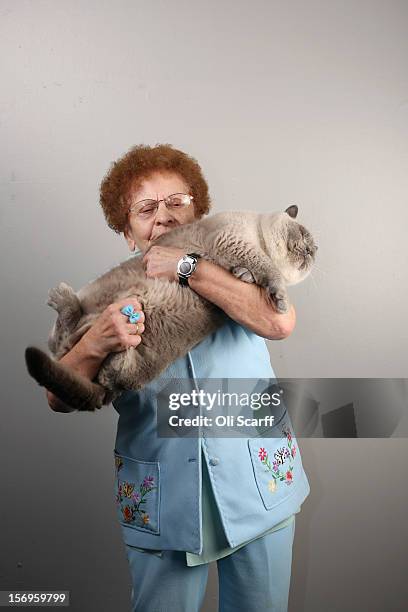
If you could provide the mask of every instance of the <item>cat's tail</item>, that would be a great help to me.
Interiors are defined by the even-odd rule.
[[[93,411],[110,402],[109,393],[101,386],[96,384],[59,362],[54,360],[41,350],[35,347],[27,347],[25,351],[25,360],[29,374],[37,381],[40,386],[44,386],[63,402],[71,407],[80,411]]]

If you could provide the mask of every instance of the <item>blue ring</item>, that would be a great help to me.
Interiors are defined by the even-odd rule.
[[[141,314],[135,311],[133,306],[130,304],[128,304],[121,309],[120,312],[129,318],[129,322],[131,323],[135,323],[141,318]]]

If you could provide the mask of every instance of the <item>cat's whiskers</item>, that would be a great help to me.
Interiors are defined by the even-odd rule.
[[[313,283],[316,289],[318,289],[316,281],[313,275],[312,271],[310,271],[310,276]]]
[[[324,275],[327,275],[327,272],[326,272],[316,264],[313,264],[313,270],[314,270]]]

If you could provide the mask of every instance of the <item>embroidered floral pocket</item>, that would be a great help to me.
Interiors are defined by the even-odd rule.
[[[120,454],[115,449],[114,453],[115,461],[115,487],[116,503],[119,521],[123,525],[144,531],[159,534],[160,473],[159,462],[148,462],[136,460]]]
[[[257,486],[266,509],[270,509],[278,504],[291,494],[293,485],[299,473],[299,460],[296,439],[293,434],[289,419],[284,418],[278,426],[282,437],[260,438],[252,438],[247,440]]]

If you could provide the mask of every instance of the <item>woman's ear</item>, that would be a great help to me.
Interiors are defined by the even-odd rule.
[[[124,236],[128,244],[130,250],[133,251],[136,249],[136,244],[133,238],[131,230],[129,224],[126,224],[124,231]]]

